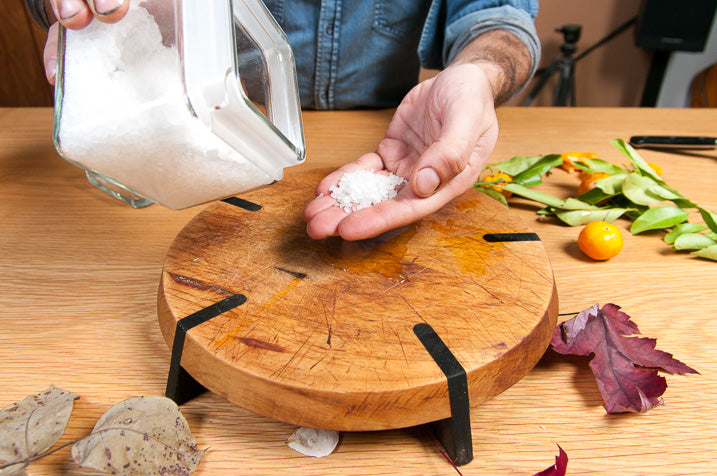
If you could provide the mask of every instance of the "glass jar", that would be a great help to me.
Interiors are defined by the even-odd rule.
[[[181,209],[229,196],[282,179],[284,168],[304,162],[305,150],[294,58],[284,33],[260,0],[132,0],[127,16],[113,25],[95,21],[81,31],[60,28],[53,139],[60,156],[84,170],[91,183],[137,208],[156,203],[172,209]]]

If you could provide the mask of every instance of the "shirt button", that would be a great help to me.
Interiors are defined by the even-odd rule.
[[[333,25],[330,25],[326,27],[326,31],[325,29],[327,35],[330,36],[333,34]]]

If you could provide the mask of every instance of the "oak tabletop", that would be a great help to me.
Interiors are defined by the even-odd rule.
[[[106,409],[132,395],[164,395],[171,355],[157,321],[157,293],[165,255],[177,233],[206,206],[177,211],[155,206],[134,210],[89,185],[82,171],[60,158],[52,144],[52,110],[47,108],[0,108],[0,361],[0,408],[54,386],[79,394],[67,428],[57,445],[86,436]],[[699,371],[700,375],[668,376],[664,404],[642,414],[607,414],[586,359],[563,357],[549,350],[526,376],[501,394],[471,409],[474,461],[458,469],[463,474],[533,474],[553,464],[560,445],[569,456],[568,475],[716,474],[717,470],[717,318],[717,264],[672,250],[659,231],[630,235],[628,220],[616,220],[625,240],[623,252],[609,261],[595,262],[583,256],[575,243],[580,229],[538,220],[538,204],[511,198],[510,207],[542,240],[553,268],[562,315],[611,302],[630,315],[645,336],[657,339],[657,347]],[[343,432],[335,452],[324,459],[304,456],[287,447],[287,440],[297,427],[253,414],[208,391],[180,406],[201,449],[209,448],[196,474],[275,474],[286,469],[298,474],[396,475],[403,474],[449,475],[458,473],[440,453],[426,426],[370,432]],[[637,135],[717,136],[717,109],[568,108],[500,108],[500,138],[490,160],[496,162],[515,156],[591,150],[606,160],[625,162],[609,140]],[[307,162],[286,171],[290,175],[316,168],[336,167],[376,147],[390,119],[391,111],[304,112]],[[717,151],[711,150],[683,154],[641,149],[641,157],[662,167],[665,182],[705,208],[717,211]],[[29,475],[91,474],[72,463],[69,446],[30,464]],[[557,170],[538,189],[561,197],[571,194],[578,183],[576,176]]]

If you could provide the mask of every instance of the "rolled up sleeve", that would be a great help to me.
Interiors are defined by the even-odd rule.
[[[465,46],[481,34],[493,30],[505,30],[516,36],[526,47],[530,55],[531,61],[530,78],[536,72],[540,59],[540,43],[534,24],[534,19],[538,11],[538,0],[520,0],[506,1],[486,0],[466,1],[434,0],[430,8],[419,45],[419,56],[423,67],[434,69],[441,69],[448,65]]]

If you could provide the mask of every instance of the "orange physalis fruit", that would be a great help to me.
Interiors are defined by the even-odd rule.
[[[593,152],[567,152],[560,155],[563,161],[560,167],[569,172],[571,172],[579,168],[575,166],[575,162],[580,162],[587,159],[597,158],[597,154]]]
[[[582,180],[578,188],[578,196],[583,194],[594,188],[597,181],[601,180],[610,176],[608,173],[600,172],[596,172],[592,174],[587,174]]]
[[[650,163],[648,163],[649,167],[651,167],[656,174],[661,177],[663,172],[662,167],[656,164]]]
[[[511,196],[511,192],[503,189],[505,183],[514,181],[510,175],[503,172],[499,172],[497,173],[488,175],[482,180],[485,182],[496,182],[495,184],[489,185],[485,185],[486,188],[489,188],[499,192],[505,196],[506,198]]]
[[[580,233],[578,237],[578,245],[581,251],[594,260],[607,260],[618,255],[622,249],[623,245],[623,240],[620,230],[615,226],[604,221],[595,221],[586,225]]]

